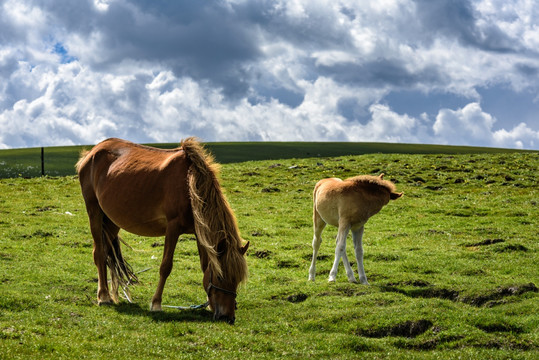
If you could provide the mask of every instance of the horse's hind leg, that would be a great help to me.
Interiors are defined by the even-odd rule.
[[[312,245],[313,249],[313,253],[311,265],[309,269],[309,280],[314,282],[316,274],[316,261],[318,253],[322,240],[321,234],[326,225],[315,208],[313,211],[313,225],[314,233]]]
[[[105,245],[104,252],[105,250],[105,258],[108,263],[112,259],[113,263],[119,262],[119,266],[125,266],[125,262],[121,254],[120,243],[118,235],[120,228],[116,225],[105,215],[103,215],[103,242]],[[119,300],[118,292],[120,279],[120,274],[117,269],[110,269],[111,279],[111,285],[110,294],[113,301],[117,303]],[[115,267],[115,265],[109,263],[108,266],[112,266]],[[106,240],[105,237],[109,237]]]
[[[352,232],[353,239],[358,270],[359,279],[361,284],[369,285],[368,284],[367,278],[364,270],[363,259],[363,253],[362,240],[364,229],[363,225],[361,228]]]
[[[346,240],[348,233],[350,229],[350,225],[342,223],[339,224],[337,239],[336,242],[335,257],[333,265],[329,275],[329,282],[333,282],[336,281],[336,277],[339,263],[341,258],[343,254],[346,259],[345,267],[348,276],[350,281],[350,266],[346,256]],[[346,267],[346,264],[348,264],[348,267]],[[353,271],[352,276],[353,278]]]
[[[353,283],[357,283],[357,281],[354,275],[354,273],[351,266],[345,249],[342,255],[343,264],[345,268],[346,274],[348,278],[349,282]]]
[[[103,236],[103,220],[104,214],[96,201],[88,201],[87,199],[86,204],[87,211],[89,218],[91,233],[94,241],[93,248],[93,257],[98,273],[98,282],[97,297],[98,305],[109,304],[113,302],[109,292],[107,277],[107,269],[106,262],[107,256]]]

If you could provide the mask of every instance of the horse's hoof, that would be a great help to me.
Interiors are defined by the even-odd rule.
[[[349,282],[352,283],[357,284],[358,282],[355,278],[353,279],[349,279]]]
[[[104,301],[102,301],[98,300],[98,306],[109,306],[113,304],[112,300]]]
[[[163,311],[161,305],[157,305],[151,304],[150,307],[150,311],[153,312],[161,312]]]
[[[328,283],[335,283],[336,281],[336,279],[334,279],[330,278],[329,280],[328,278]]]

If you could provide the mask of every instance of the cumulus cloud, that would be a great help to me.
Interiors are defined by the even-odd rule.
[[[482,103],[484,88],[492,94],[536,94],[539,89],[539,8],[527,0],[461,0],[446,2],[419,0],[388,0],[376,2],[313,0],[242,0],[183,2],[143,2],[131,0],[43,1],[31,0],[3,0],[0,5],[0,148],[94,143],[112,135],[140,142],[175,142],[193,134],[207,141],[279,140],[332,141],[380,141],[537,148],[539,143],[538,98],[524,95],[519,103],[519,118],[512,119],[490,101]],[[437,107],[435,112],[406,109],[394,110],[394,98],[405,93],[419,93]],[[465,100],[458,106],[445,100],[451,96]]]
[[[531,129],[524,123],[519,124],[509,131],[504,129],[493,131],[496,119],[482,110],[480,104],[476,103],[471,103],[460,109],[455,110],[445,109],[441,109],[437,116],[433,126],[434,133],[439,142],[457,145],[461,145],[476,144],[486,146],[517,148],[535,148],[539,139],[539,131],[535,131]]]
[[[463,145],[472,142],[482,141],[491,136],[491,131],[495,120],[490,114],[484,113],[478,103],[470,103],[463,108],[458,110],[442,109],[437,116],[433,128],[435,135],[449,143]]]

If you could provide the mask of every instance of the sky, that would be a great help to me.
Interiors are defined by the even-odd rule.
[[[539,4],[534,0],[190,0],[178,1],[158,0],[0,0],[0,148],[11,148],[92,144],[113,136],[143,143],[176,142],[191,135],[206,141],[340,141],[418,143],[539,149]]]

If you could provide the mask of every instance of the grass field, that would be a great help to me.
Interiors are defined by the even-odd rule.
[[[209,311],[167,309],[162,313],[149,313],[149,303],[157,282],[163,239],[121,234],[134,250],[124,247],[124,254],[138,273],[142,283],[132,288],[133,304],[123,300],[119,305],[104,307],[96,306],[96,271],[92,259],[92,242],[78,182],[75,176],[1,179],[0,189],[0,358],[11,359],[113,358],[117,359],[186,358],[252,359],[275,358],[348,358],[501,359],[535,359],[539,356],[538,247],[539,190],[537,180],[539,160],[537,152],[473,154],[372,154],[344,156],[297,158],[229,163],[222,166],[222,184],[235,211],[244,240],[252,242],[247,255],[250,279],[239,291],[236,326],[213,322]],[[403,198],[393,201],[367,223],[364,236],[365,270],[371,286],[348,283],[341,264],[336,284],[326,282],[333,259],[335,228],[326,228],[317,266],[317,282],[307,282],[311,251],[311,191],[318,179],[333,176],[344,178],[358,174],[377,174],[383,171],[405,194]],[[177,246],[173,270],[164,292],[164,304],[183,305],[203,303],[205,299],[194,236],[183,236]],[[348,254],[353,260],[350,240]]]
[[[206,145],[212,152],[218,161],[223,164],[259,160],[269,160],[299,158],[324,157],[378,153],[431,154],[495,153],[522,152],[517,150],[493,148],[437,145],[398,144],[392,143],[355,143],[333,142],[243,142],[229,143],[207,143]],[[0,150],[0,178],[29,177],[42,176],[42,169],[47,176],[60,176],[75,175],[74,166],[82,149],[88,149],[92,146],[68,146],[66,147],[48,147],[44,148],[43,170],[41,159],[41,148],[12,149]],[[167,143],[163,144],[149,144],[156,147],[165,148],[176,148],[178,144]]]

